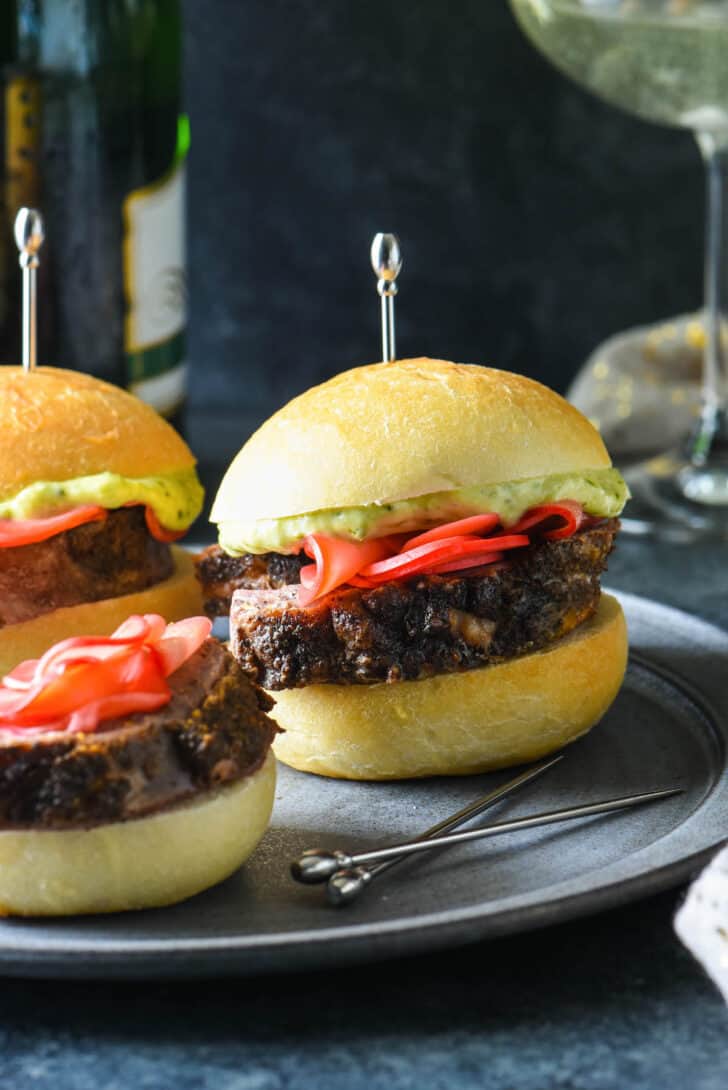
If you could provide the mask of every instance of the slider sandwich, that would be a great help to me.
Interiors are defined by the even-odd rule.
[[[336,777],[374,779],[480,772],[535,759],[575,739],[599,721],[620,688],[626,664],[627,641],[624,617],[616,599],[600,591],[600,578],[615,539],[628,490],[593,426],[564,399],[535,381],[500,370],[418,358],[356,368],[302,394],[264,423],[236,456],[221,485],[210,516],[219,526],[219,544],[203,552],[197,568],[209,614],[230,613],[231,648],[246,675],[276,695],[277,757],[296,768]]]
[[[248,680],[223,645],[209,637],[211,621],[200,616],[169,624],[157,614],[131,615],[109,636],[72,636],[47,649],[39,659],[24,661],[0,681],[0,914],[32,916],[109,912],[156,907],[180,901],[226,878],[249,856],[267,826],[274,798],[275,762],[269,747],[277,727],[266,714],[273,701]]]
[[[108,634],[131,613],[158,612],[170,621],[201,612],[201,602],[190,555],[171,544],[183,535],[201,510],[203,495],[192,453],[173,428],[146,404],[124,391],[84,374],[44,366],[26,374],[20,367],[0,366],[0,676],[22,660],[39,656],[56,639],[88,632]]]

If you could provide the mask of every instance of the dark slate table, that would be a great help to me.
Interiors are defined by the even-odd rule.
[[[0,1077],[6,1090],[157,1090],[280,1090],[299,1086],[319,1090],[482,1090],[666,1090],[725,1090],[728,1085],[728,1013],[716,991],[673,933],[672,918],[684,891],[677,889],[629,906],[538,932],[416,958],[316,974],[193,982],[97,983],[5,980],[0,989]],[[728,628],[728,544],[692,549],[623,540],[611,564],[607,583],[687,609]],[[216,458],[205,467],[211,484],[219,470]]]

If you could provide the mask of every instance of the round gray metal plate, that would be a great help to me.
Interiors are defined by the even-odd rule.
[[[694,617],[633,596],[620,595],[629,621],[632,656],[624,688],[602,723],[584,739],[568,749],[564,762],[492,812],[487,820],[677,784],[684,786],[684,795],[629,812],[512,834],[403,863],[371,886],[356,904],[339,910],[326,906],[321,887],[298,887],[288,876],[288,862],[309,846],[365,847],[413,835],[513,774],[509,772],[477,777],[380,784],[360,784],[325,780],[281,768],[271,829],[246,867],[217,888],[175,907],[153,912],[51,921],[8,920],[0,922],[0,974],[56,977],[168,977],[308,969],[447,946],[545,925],[635,899],[686,880],[728,834],[728,685],[728,634]]]

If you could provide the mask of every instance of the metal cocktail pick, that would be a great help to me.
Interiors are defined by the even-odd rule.
[[[14,227],[15,239],[19,252],[19,263],[23,273],[22,330],[22,364],[25,371],[29,372],[35,369],[37,360],[37,296],[36,271],[39,265],[38,253],[44,241],[43,219],[39,211],[24,206],[17,214]]]
[[[327,853],[318,851],[320,871],[324,871],[328,861],[329,873],[327,892],[331,903],[338,905],[350,902],[370,880],[365,877],[360,883],[358,869],[364,865],[381,860],[388,860],[419,852],[499,835],[506,833],[609,812],[667,798],[682,793],[683,788],[670,788],[661,790],[641,793],[519,818],[468,831],[410,841],[380,849],[351,855],[339,850]],[[308,877],[307,881],[325,881],[326,876],[316,879]],[[314,871],[312,859],[308,867],[310,874]]]
[[[394,305],[394,298],[398,290],[396,279],[402,267],[402,261],[398,239],[393,233],[378,233],[373,240],[370,253],[372,267],[378,278],[377,289],[381,299],[382,353],[382,361],[390,362],[396,359]]]
[[[424,831],[418,839],[426,840],[462,825],[499,801],[538,777],[563,759],[563,754],[541,762],[471,803],[456,813]],[[350,867],[350,856],[337,851],[329,852],[313,849],[305,852],[300,859],[291,865],[291,874],[296,880],[305,884],[316,884],[334,877],[341,868]],[[397,864],[403,857],[383,861],[371,868],[357,867],[357,877],[361,888],[375,876]],[[353,899],[351,894],[346,899]]]

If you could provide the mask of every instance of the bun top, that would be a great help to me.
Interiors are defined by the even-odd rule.
[[[194,466],[195,460],[190,450],[173,428],[148,405],[123,390],[83,373],[47,367],[26,374],[21,367],[1,366],[0,371],[0,496],[11,496],[35,481],[60,481],[107,471],[131,478],[165,474]]]
[[[611,461],[599,433],[581,413],[553,391],[530,378],[491,368],[421,358],[369,365],[349,370],[297,397],[268,419],[241,449],[222,482],[211,515],[212,521],[277,518],[325,509],[392,502],[437,492],[502,483],[514,480],[610,467]]]

